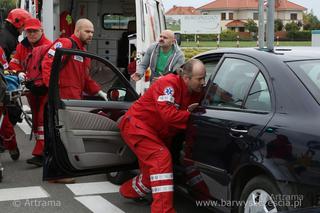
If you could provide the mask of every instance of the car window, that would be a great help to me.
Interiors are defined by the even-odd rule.
[[[270,93],[265,79],[261,72],[260,72],[253,84],[253,85],[250,90],[245,104],[245,108],[248,109],[258,110],[265,111],[271,111],[271,104]]]
[[[216,67],[219,61],[212,61],[208,62],[205,62],[204,64],[206,68],[206,76],[205,81],[208,82],[208,81],[210,77],[210,76],[215,75],[216,69]]]
[[[320,104],[320,60],[308,60],[306,61],[288,62],[289,67],[290,67],[303,83],[306,87],[316,99]]]
[[[255,65],[249,62],[243,60],[231,58],[226,58],[217,72],[215,77],[208,87],[209,91],[208,92],[205,100],[207,105],[212,106],[217,106],[237,108],[241,108],[242,105],[253,81],[259,70]]]
[[[94,86],[95,82],[107,95],[109,101],[128,101],[130,102],[135,100],[134,95],[125,83],[118,72],[113,66],[102,61],[84,56],[76,55],[79,59],[74,61],[74,65],[77,69],[72,72],[65,72],[68,70],[63,70],[60,73],[59,83],[60,97],[67,99],[80,99],[78,98],[89,100],[106,101],[97,94],[91,93],[97,89],[91,90],[96,87]],[[88,73],[91,79],[85,77],[84,72]],[[83,91],[80,89],[83,88]]]

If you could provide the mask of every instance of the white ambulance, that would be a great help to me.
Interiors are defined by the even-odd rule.
[[[32,13],[34,17],[40,18],[43,23],[45,33],[48,38],[53,41],[58,38],[61,34],[72,32],[72,27],[75,21],[80,18],[87,18],[94,23],[95,31],[92,43],[87,47],[88,51],[99,55],[107,59],[126,74],[127,65],[135,58],[138,64],[149,45],[157,40],[161,31],[165,29],[165,24],[164,9],[161,0],[32,0],[22,0],[20,7],[26,9]],[[139,95],[150,85],[143,78],[135,86]]]

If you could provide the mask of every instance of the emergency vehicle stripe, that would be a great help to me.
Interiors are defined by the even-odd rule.
[[[137,176],[133,178],[132,183],[132,187],[137,193],[138,194],[142,197],[146,196],[145,195],[144,193],[140,191],[141,190],[137,187],[136,182],[136,180]]]
[[[173,178],[173,173],[164,173],[160,174],[156,174],[150,175],[150,180],[152,183],[152,181],[167,180],[172,180]]]
[[[141,188],[147,193],[150,193],[152,191],[150,189],[143,185],[142,180],[142,174],[140,174],[138,183]]]
[[[192,178],[188,181],[187,182],[188,185],[193,186],[202,181],[203,181],[203,179],[201,175],[198,175]]]
[[[163,185],[165,186],[160,186],[152,187],[152,192],[153,194],[158,193],[166,192],[170,192],[174,191],[173,185]]]
[[[39,126],[38,129],[38,131],[44,131],[44,127],[43,126]]]

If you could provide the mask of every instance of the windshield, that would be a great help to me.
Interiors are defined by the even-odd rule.
[[[307,61],[303,61],[289,62],[288,64],[289,66],[299,78],[311,93],[314,96],[318,103],[320,103],[320,60],[309,60]]]

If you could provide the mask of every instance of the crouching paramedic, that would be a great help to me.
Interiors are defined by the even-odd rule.
[[[121,121],[119,125],[122,137],[138,158],[140,170],[140,174],[132,179],[124,183],[120,188],[120,194],[127,198],[137,198],[145,196],[147,193],[152,192],[153,201],[151,207],[151,212],[175,212],[173,205],[173,179],[172,158],[169,150],[173,136],[185,129],[191,112],[198,104],[203,87],[205,83],[206,70],[202,62],[196,59],[191,59],[183,65],[183,68],[179,75],[169,74],[156,81],[130,108]]]
[[[24,28],[25,20],[31,18],[31,14],[26,11],[27,10],[21,9],[12,9],[5,20],[4,28],[0,32],[0,69],[8,70],[8,62],[18,43],[18,37],[22,32]],[[13,126],[10,121],[8,115],[7,111],[3,106],[0,109],[1,114],[5,109],[5,115],[0,130],[0,136],[6,149],[8,149],[11,157],[13,160],[17,160],[20,155],[19,150],[17,146],[15,134]]]
[[[43,32],[43,28],[41,22],[35,18],[31,18],[26,21],[24,29],[26,33],[26,37],[17,45],[16,52],[9,64],[10,70],[15,70],[21,80],[25,80],[26,73],[29,70],[24,70],[26,66],[25,65],[27,59],[28,61],[28,56],[32,51],[33,48],[38,47],[44,45],[49,45],[53,43],[47,39]],[[27,159],[27,163],[36,165],[41,167],[42,163],[42,158],[44,143],[44,136],[43,117],[44,107],[47,100],[47,94],[42,95],[40,96],[29,93],[27,96],[30,107],[32,112],[33,124],[33,131],[36,139],[36,143],[32,153],[34,157]]]

